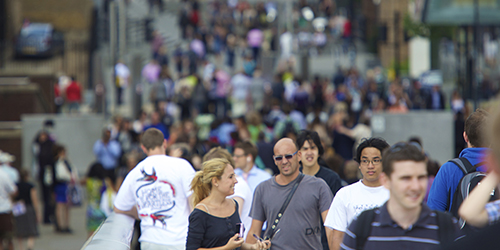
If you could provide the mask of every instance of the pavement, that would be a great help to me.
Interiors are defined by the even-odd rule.
[[[39,229],[40,235],[35,241],[35,250],[76,250],[81,249],[85,242],[87,238],[86,225],[86,206],[82,205],[81,207],[75,207],[70,210],[70,227],[74,232],[70,234],[55,233],[53,225],[47,225],[39,224]],[[15,248],[17,250],[19,249]]]

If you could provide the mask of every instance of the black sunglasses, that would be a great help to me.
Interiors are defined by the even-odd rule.
[[[283,156],[282,155],[274,156],[274,160],[279,161],[283,160],[283,157],[287,159],[287,160],[291,160],[293,157],[298,151],[297,151],[292,154],[287,154]]]

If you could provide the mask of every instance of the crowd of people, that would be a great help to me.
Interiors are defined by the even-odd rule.
[[[393,248],[411,249],[458,246],[452,241],[467,242],[478,237],[472,231],[498,220],[498,202],[489,203],[488,195],[499,182],[498,146],[484,131],[498,138],[498,116],[494,117],[497,130],[488,130],[489,115],[484,109],[471,112],[458,91],[454,91],[448,101],[440,86],[423,86],[418,80],[398,79],[389,82],[380,67],[362,73],[354,68],[338,68],[332,76],[315,76],[311,79],[303,79],[294,72],[294,52],[297,46],[307,46],[304,7],[328,19],[328,33],[315,31],[311,39],[317,45],[331,36],[344,39],[348,48],[352,34],[350,21],[335,16],[333,1],[324,0],[317,6],[308,6],[305,0],[294,8],[297,26],[303,35],[293,34],[286,30],[278,34],[272,15],[277,6],[261,3],[252,6],[245,1],[213,2],[206,18],[197,1],[185,1],[178,16],[183,39],[190,42],[185,48],[180,45],[170,54],[160,33],[153,32],[151,44],[151,61],[143,67],[143,102],[145,109],[135,118],[115,115],[93,146],[95,159],[81,179],[72,166],[64,148],[51,133],[53,123],[48,121],[32,143],[41,203],[26,171],[17,172],[7,164],[13,160],[9,154],[0,153],[0,233],[0,238],[12,250],[14,236],[20,238],[20,250],[26,237],[28,249],[33,249],[34,239],[38,234],[37,221],[53,225],[56,232],[62,234],[73,233],[70,224],[70,207],[79,203],[86,204],[87,232],[90,237],[112,211],[129,215],[140,221],[140,249],[192,249],[221,247],[225,249],[356,249],[361,245],[368,249]],[[450,109],[455,113],[456,154],[479,172],[490,172],[483,182],[460,207],[455,194],[461,180],[472,168],[461,170],[459,163],[447,162],[443,166],[428,157],[417,137],[391,146],[382,138],[371,138],[370,117],[377,112],[401,113],[417,109],[439,110]],[[65,78],[64,93],[56,96],[61,104],[65,99],[69,110],[77,110],[81,99],[79,83]],[[121,60],[114,66],[118,105],[124,104],[123,90],[129,86],[130,70]],[[279,51],[278,67],[272,79],[266,78],[262,64],[263,53]],[[86,195],[85,203],[78,197],[78,185],[83,185]],[[467,226],[447,214],[438,211],[447,211],[467,222]],[[239,56],[243,61],[241,69],[236,67]]]
[[[478,109],[467,118],[463,135],[468,145],[457,159],[465,159],[478,168],[477,172],[486,177],[481,185],[471,193],[470,199],[460,200],[454,199],[464,178],[458,165],[446,163],[438,173],[431,186],[428,201],[424,201],[429,187],[431,163],[421,145],[414,139],[390,145],[382,138],[364,138],[356,148],[354,159],[360,171],[360,179],[350,185],[324,164],[322,157],[324,148],[317,132],[303,129],[294,138],[286,137],[278,139],[272,146],[272,160],[278,172],[272,175],[260,174],[255,159],[258,150],[256,145],[247,140],[237,142],[231,152],[219,146],[211,148],[203,157],[200,169],[196,169],[188,161],[169,151],[168,142],[160,130],[151,127],[141,135],[140,144],[147,157],[127,174],[115,200],[115,212],[127,214],[141,221],[140,249],[197,249],[201,248],[250,249],[357,249],[361,246],[367,249],[403,248],[408,249],[466,249],[460,244],[473,242],[477,237],[484,238],[484,231],[476,232],[489,223],[494,228],[498,219],[498,201],[489,202],[492,190],[499,184],[497,146],[493,141],[500,121],[500,112],[493,117],[486,110]],[[434,200],[440,199],[442,192],[447,192],[448,207],[436,207]],[[495,238],[481,242],[483,249],[496,249]],[[480,162],[471,152],[482,155],[487,162]],[[453,214],[452,207],[460,207],[459,214]],[[270,167],[262,170],[272,173]],[[449,175],[450,171],[461,172]]]

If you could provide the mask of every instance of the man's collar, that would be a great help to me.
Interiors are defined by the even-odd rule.
[[[384,205],[379,208],[380,214],[380,221],[379,221],[381,226],[390,226],[396,224],[397,224],[391,217],[388,211],[387,206],[388,202],[387,201]],[[422,208],[418,217],[417,221],[411,226],[413,227],[417,226],[419,227],[423,227],[427,225],[426,220],[428,216],[430,216],[431,212],[430,208],[425,204],[421,204]]]

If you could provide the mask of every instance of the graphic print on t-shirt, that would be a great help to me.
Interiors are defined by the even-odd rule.
[[[171,210],[175,207],[175,188],[172,184],[165,180],[158,180],[154,166],[151,174],[146,173],[145,169],[141,169],[142,177],[136,180],[139,182],[147,182],[138,187],[136,192],[138,208],[142,210],[151,211],[151,213],[142,213],[138,215],[141,217],[151,217],[153,226],[156,226],[157,221],[161,222],[162,228],[165,229],[167,225],[166,219],[173,217],[170,215],[162,214]]]

